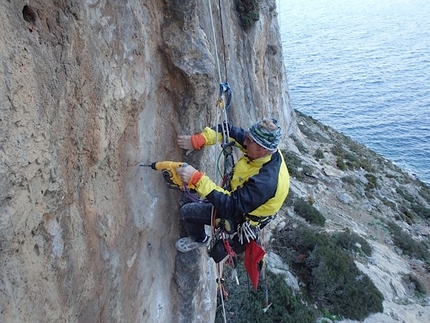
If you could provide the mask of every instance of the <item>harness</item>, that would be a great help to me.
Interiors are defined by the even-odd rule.
[[[251,226],[259,226],[260,228],[261,229],[265,227],[268,224],[275,218],[277,214],[272,215],[268,216],[256,216],[248,214],[245,214],[244,216],[247,222],[248,220]]]

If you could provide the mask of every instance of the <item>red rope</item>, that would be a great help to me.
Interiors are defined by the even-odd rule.
[[[231,247],[229,242],[227,238],[226,240],[224,233],[222,236],[224,246],[227,252],[228,256],[227,263],[230,267],[234,268],[234,264],[232,258],[237,256]]]

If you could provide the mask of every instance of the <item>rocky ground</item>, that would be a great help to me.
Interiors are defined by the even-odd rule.
[[[422,246],[428,252],[430,244],[429,212],[430,195],[429,187],[401,169],[372,151],[313,119],[297,112],[298,123],[300,130],[299,138],[293,138],[298,151],[286,153],[291,176],[291,194],[308,200],[326,219],[324,230],[330,231],[341,230],[350,230],[365,238],[373,249],[372,256],[365,258],[357,258],[356,263],[360,270],[367,274],[384,296],[384,312],[370,316],[364,322],[368,323],[395,322],[430,322],[430,298],[427,294],[430,290],[430,258],[409,255],[412,248]],[[286,225],[290,220],[298,218],[288,206],[284,215],[278,218],[277,226]],[[396,235],[400,235],[404,240],[413,245],[399,245]],[[354,322],[345,319],[341,322]]]

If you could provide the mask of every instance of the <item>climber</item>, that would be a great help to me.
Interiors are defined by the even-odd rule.
[[[188,236],[179,239],[175,245],[178,251],[187,252],[206,245],[209,239],[205,231],[205,225],[211,225],[212,205],[215,209],[217,218],[234,230],[237,226],[246,222],[257,227],[266,225],[280,209],[288,193],[289,187],[289,173],[283,157],[278,147],[281,136],[281,129],[276,119],[266,118],[250,126],[249,131],[228,124],[223,127],[219,125],[213,128],[206,127],[200,134],[178,136],[177,141],[180,148],[187,150],[187,154],[202,147],[215,144],[222,139],[223,133],[222,129],[228,129],[229,139],[234,141],[234,145],[241,149],[243,153],[235,165],[229,190],[224,189],[217,185],[206,175],[190,165],[176,169],[179,175],[184,183],[194,184],[196,192],[211,203],[202,203],[192,202],[184,204],[180,209],[181,218]]]

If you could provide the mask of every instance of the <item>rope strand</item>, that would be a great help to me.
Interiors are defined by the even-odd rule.
[[[227,63],[226,48],[225,43],[223,23],[221,7],[221,0],[219,0],[218,3],[220,16],[220,20],[221,32],[223,47],[224,60],[225,76],[225,81],[228,82],[228,76]]]
[[[220,295],[223,312],[223,318],[225,323],[227,323],[225,304],[224,299],[227,294],[223,286],[222,276],[223,268],[223,263],[221,262],[216,265],[217,271],[217,280],[218,288]],[[219,84],[222,84],[221,70],[220,65],[218,54],[217,41],[215,33],[215,29],[214,25],[213,18],[212,8],[210,0],[208,0],[208,4],[209,8],[211,24],[212,29],[215,52],[216,65],[218,70]],[[216,118],[216,125],[221,124],[220,119],[221,118],[219,108],[222,108],[224,113],[224,120],[228,121],[228,117],[225,105],[224,104],[224,91],[220,91],[220,97],[218,101],[217,107]],[[220,16],[220,22],[221,28],[224,58],[224,64],[226,79],[227,77],[227,72],[226,55],[224,37],[222,17],[221,4],[220,0],[219,0],[218,4]],[[211,225],[211,239],[214,239],[216,210],[212,206]],[[227,128],[224,132],[224,127],[223,132],[224,141],[228,141],[229,136]],[[215,174],[218,174],[218,164],[216,159],[215,161]],[[216,145],[216,149],[215,160],[219,153],[219,147],[220,146]],[[223,180],[224,174],[221,174],[221,181]],[[222,107],[219,106],[221,103]],[[225,126],[222,122],[223,126],[221,127]]]
[[[218,55],[217,43],[215,35],[215,29],[214,25],[213,18],[212,8],[210,0],[208,0],[208,4],[210,13],[211,26],[212,26],[213,39],[215,50],[216,65],[217,65],[219,79],[219,83],[222,83],[221,73]]]

